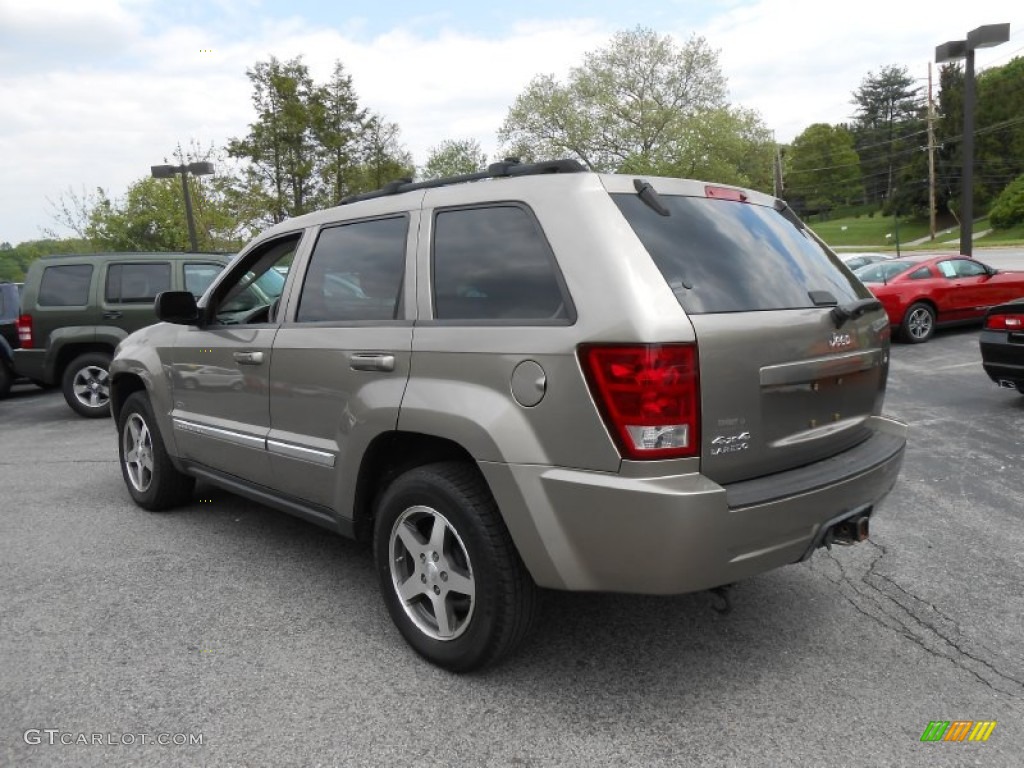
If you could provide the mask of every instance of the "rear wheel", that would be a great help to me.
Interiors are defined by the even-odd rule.
[[[931,306],[921,301],[912,305],[905,314],[902,325],[902,333],[905,340],[911,343],[922,343],[927,341],[933,336],[935,328],[935,313]]]
[[[378,504],[374,527],[375,561],[382,593],[391,617],[406,641],[425,659],[454,672],[467,672],[496,662],[513,651],[526,635],[536,611],[536,588],[517,552],[490,492],[475,466],[455,462],[434,464],[410,470],[392,482]]]
[[[165,448],[157,422],[153,415],[148,396],[143,392],[135,392],[125,401],[118,418],[119,454],[122,473],[129,492],[136,504],[146,509],[157,511],[184,504],[190,499],[195,483],[194,478],[178,471],[174,466]]]
[[[111,355],[100,352],[90,352],[75,358],[66,369],[62,378],[62,388],[65,399],[70,407],[82,416],[93,418],[101,418],[110,416],[109,370]]]

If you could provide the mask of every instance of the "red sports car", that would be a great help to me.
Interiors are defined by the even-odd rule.
[[[894,328],[899,330],[906,341],[920,343],[929,340],[938,326],[981,321],[989,307],[1024,296],[1024,272],[999,271],[972,258],[961,256],[908,255],[902,258],[872,264],[858,269],[854,273],[882,303]]]

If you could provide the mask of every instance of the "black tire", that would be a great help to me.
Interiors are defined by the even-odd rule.
[[[193,477],[179,472],[172,462],[166,450],[158,424],[153,414],[148,397],[144,392],[134,392],[125,402],[118,417],[118,433],[119,461],[128,491],[137,505],[152,511],[159,511],[187,503],[191,497],[195,482]]]
[[[0,399],[6,398],[10,392],[15,377],[12,369],[6,360],[0,358]]]
[[[99,352],[90,352],[78,356],[66,368],[62,377],[62,391],[68,405],[81,416],[92,418],[104,418],[110,416],[109,388],[109,370],[111,359],[110,354]]]
[[[1024,384],[1017,384],[1016,387],[1017,391],[1021,394],[1024,395]]]
[[[922,302],[917,302],[908,309],[901,324],[902,338],[909,343],[925,343],[934,336],[936,317],[935,311],[929,304]]]
[[[409,645],[428,661],[454,672],[468,672],[500,661],[522,642],[535,618],[538,591],[518,554],[489,489],[475,466],[456,462],[429,464],[406,472],[393,481],[378,502],[374,524],[374,556],[382,593],[392,619]],[[438,620],[435,599],[445,607],[443,624]],[[399,592],[400,584],[407,585],[405,600]]]

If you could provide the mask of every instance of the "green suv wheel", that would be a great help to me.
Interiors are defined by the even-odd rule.
[[[490,492],[475,466],[453,462],[428,465],[411,470],[395,479],[380,500],[374,526],[374,553],[381,589],[391,617],[406,641],[424,658],[454,672],[467,672],[496,662],[516,649],[530,627],[535,613],[536,588],[519,557]]]
[[[138,391],[129,396],[121,410],[118,421],[119,455],[122,472],[127,488],[135,503],[146,509],[157,511],[184,504],[190,499],[196,479],[177,471],[165,449],[161,434],[146,394]]]
[[[109,354],[92,352],[80,355],[69,364],[63,373],[62,388],[65,399],[70,407],[82,416],[93,418],[101,418],[110,416],[109,369],[111,358]]]

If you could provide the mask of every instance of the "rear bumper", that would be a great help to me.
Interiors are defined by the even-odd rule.
[[[47,349],[18,349],[13,351],[13,368],[18,375],[37,381],[43,382],[48,384],[52,383],[47,373]]]
[[[1010,381],[1018,385],[1024,384],[1024,343],[1009,342],[1006,331],[993,331],[983,330],[980,337],[980,347],[983,367],[988,376],[995,382]]]
[[[613,474],[528,465],[481,464],[526,566],[540,586],[572,590],[672,594],[689,592],[731,583],[804,558],[814,547],[825,525],[848,513],[871,514],[896,482],[905,450],[906,427],[898,422],[875,417],[876,434],[867,443],[820,463],[725,489],[698,473],[638,478]]]

